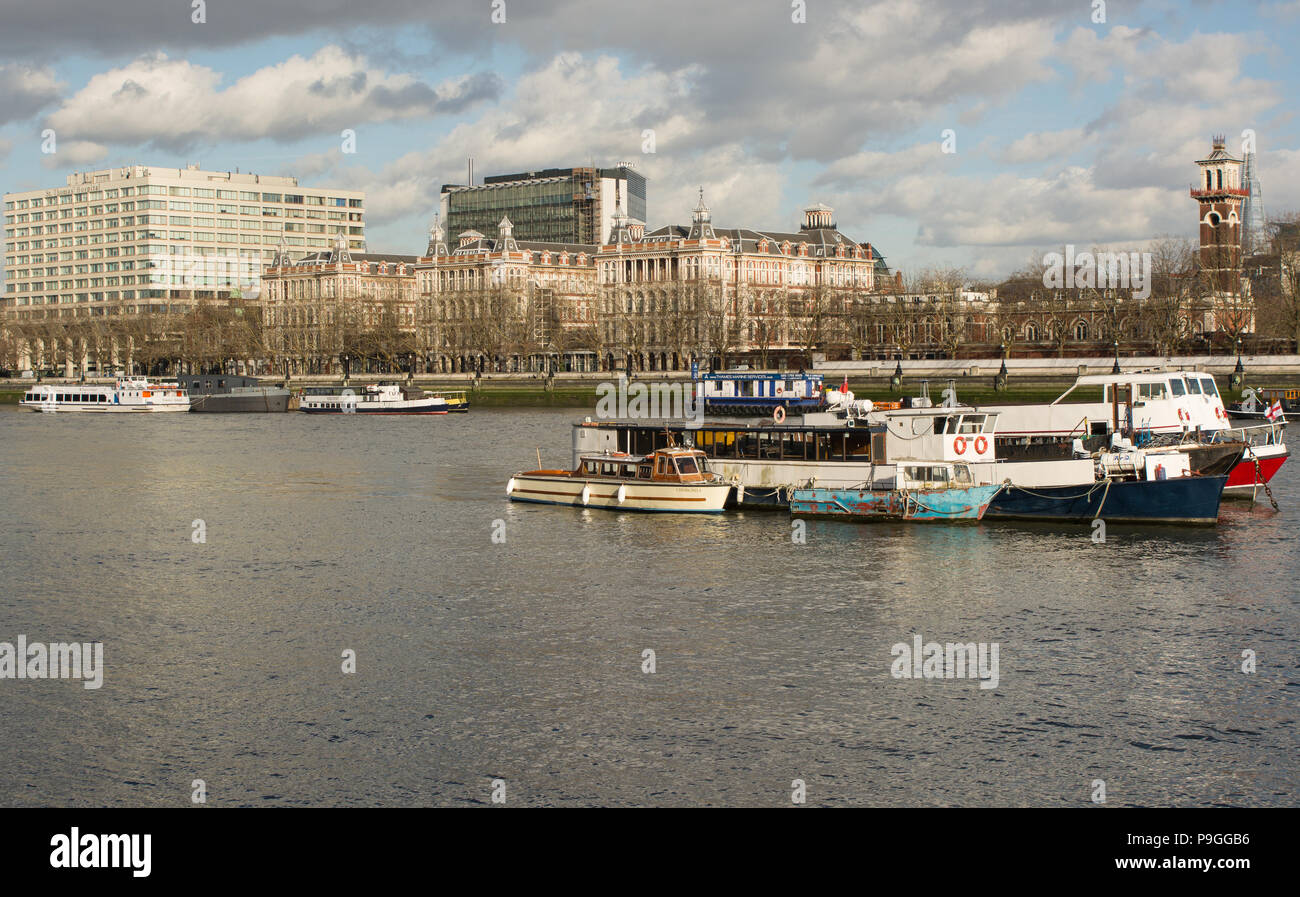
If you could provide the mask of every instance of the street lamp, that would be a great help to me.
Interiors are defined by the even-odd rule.
[[[1112,374],[1120,374],[1121,372],[1119,360],[1119,347],[1118,338],[1113,339],[1114,358],[1114,362],[1112,370]]]

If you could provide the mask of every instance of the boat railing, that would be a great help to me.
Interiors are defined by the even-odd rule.
[[[1259,446],[1270,445],[1280,445],[1284,442],[1285,423],[1271,423],[1223,429],[1215,432],[1209,441],[1214,442],[1244,442],[1249,445]]]

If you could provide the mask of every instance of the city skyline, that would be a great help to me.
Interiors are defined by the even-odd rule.
[[[630,9],[616,30],[597,8],[575,0],[540,11],[512,3],[430,10],[396,0],[371,3],[364,26],[285,3],[254,17],[233,0],[221,6],[151,16],[157,3],[124,3],[109,23],[60,15],[60,2],[7,17],[0,68],[8,99],[0,108],[0,173],[6,193],[38,188],[75,171],[138,163],[294,175],[304,184],[365,191],[370,250],[419,253],[443,183],[463,182],[470,155],[480,176],[569,165],[633,163],[653,184],[646,213],[650,229],[684,219],[703,185],[719,226],[796,227],[802,207],[819,200],[836,208],[841,227],[880,247],[894,267],[954,266],[996,280],[1052,244],[1138,245],[1161,234],[1195,237],[1186,190],[1209,134],[1226,131],[1235,151],[1246,128],[1257,133],[1259,174],[1270,213],[1300,207],[1300,135],[1284,107],[1296,63],[1279,51],[1300,26],[1300,3],[1261,4],[1241,12],[1226,4],[963,4],[809,4],[800,23],[798,4]],[[45,130],[55,131],[56,153],[40,152]]]

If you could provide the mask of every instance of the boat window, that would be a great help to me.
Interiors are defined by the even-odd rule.
[[[655,467],[655,475],[661,477],[667,475],[667,459],[663,456],[657,456]]]
[[[1171,379],[1169,382],[1172,396],[1177,397],[1182,396],[1186,394],[1186,389],[1182,380],[1180,379]]]
[[[944,417],[935,417],[933,424],[933,434],[940,435],[944,434],[947,430],[949,419]]]
[[[618,475],[619,465],[612,462],[606,462],[602,464],[601,473],[604,476],[608,476],[612,477]]]
[[[957,483],[965,485],[971,485],[973,481],[968,465],[955,465],[953,480]]]
[[[959,433],[966,434],[976,434],[981,432],[983,428],[985,417],[984,415],[966,415],[961,418],[960,429]]]
[[[648,462],[640,465],[638,475],[642,479],[651,479],[652,465]]]
[[[1157,400],[1166,398],[1166,391],[1164,382],[1158,382],[1156,383],[1145,383],[1139,384],[1139,397],[1144,400]]]
[[[871,431],[864,429],[856,429],[847,435],[846,446],[850,458],[858,460],[869,460],[871,456]]]
[[[697,462],[698,469],[701,474],[706,474],[709,472],[708,463],[705,457],[701,454],[695,456],[696,464]]]
[[[1201,391],[1200,383],[1198,378],[1187,378],[1187,385],[1189,394],[1200,395]]]
[[[1209,377],[1204,377],[1202,380],[1203,390],[1205,395],[1218,396],[1217,386],[1213,378]]]
[[[695,458],[691,456],[684,456],[676,459],[676,463],[677,469],[680,474],[687,475],[696,474],[700,472],[697,466]]]
[[[636,465],[632,464],[623,464],[622,469],[621,476],[625,478],[635,478],[636,474]]]

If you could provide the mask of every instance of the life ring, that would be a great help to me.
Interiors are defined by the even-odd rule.
[[[775,394],[779,396],[783,394],[783,385],[778,384],[775,390]]]
[[[987,449],[987,439],[981,435],[977,437],[974,443],[975,453],[983,455]]]
[[[784,423],[786,418],[786,414],[784,406],[778,406],[772,411],[772,416],[775,423],[780,424]]]
[[[958,436],[954,441],[953,446],[955,453],[959,455],[963,454],[966,449],[967,442],[964,436]]]

